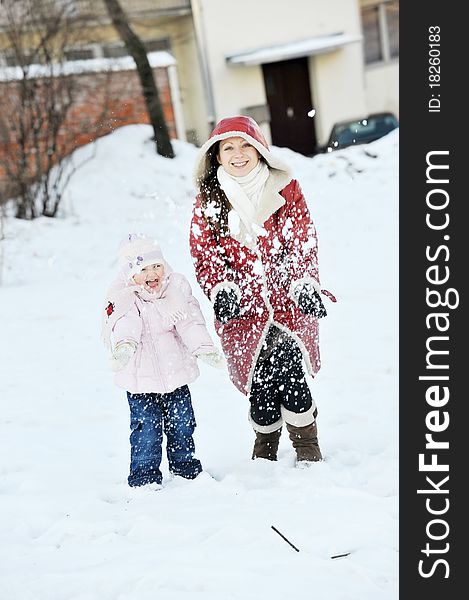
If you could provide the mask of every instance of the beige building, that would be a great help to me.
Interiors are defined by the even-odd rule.
[[[215,121],[226,115],[248,113],[260,120],[268,139],[276,145],[289,147],[307,154],[312,153],[316,144],[325,142],[334,121],[366,115],[370,112],[390,111],[398,115],[398,35],[399,3],[394,0],[294,0],[274,2],[270,0],[239,0],[235,3],[222,0],[193,0],[192,5],[195,28],[205,65],[207,117],[209,121]],[[314,109],[314,119],[307,115]]]
[[[317,144],[324,144],[334,121],[363,116],[371,112],[390,111],[398,116],[399,4],[398,0],[219,0],[121,0],[133,28],[145,43],[148,51],[168,51],[175,59],[176,65],[170,68],[172,102],[176,118],[178,137],[200,144],[206,139],[214,122],[225,116],[243,113],[250,114],[260,122],[268,140],[277,146],[286,146],[306,154],[313,153]],[[126,52],[108,18],[101,1],[75,0],[76,11],[91,11],[93,15],[81,39],[68,49],[69,60],[124,56]],[[9,64],[8,48],[3,47],[0,57],[4,64]]]

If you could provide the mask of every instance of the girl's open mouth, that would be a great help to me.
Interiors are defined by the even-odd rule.
[[[154,279],[156,280],[148,281],[147,280],[146,285],[151,288],[154,289],[155,289],[158,287],[159,283],[159,279]]]

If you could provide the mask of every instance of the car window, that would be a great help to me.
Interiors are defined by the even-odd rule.
[[[398,126],[397,121],[393,115],[380,115],[357,121],[351,121],[336,125],[332,131],[331,142],[334,147],[348,145],[362,141],[366,141],[372,139],[376,139],[387,134]]]

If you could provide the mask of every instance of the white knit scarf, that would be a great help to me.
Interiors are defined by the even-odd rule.
[[[235,176],[228,174],[221,165],[217,171],[217,177],[221,188],[225,193],[233,208],[236,212],[241,220],[247,232],[251,235],[257,236],[252,225],[263,225],[256,222],[256,216],[264,189],[270,173],[268,166],[265,162],[259,161],[255,168],[245,176]]]

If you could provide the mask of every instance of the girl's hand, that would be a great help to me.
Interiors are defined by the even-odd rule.
[[[115,372],[119,371],[125,368],[136,350],[137,346],[136,342],[130,341],[126,341],[118,344],[114,350],[113,355],[111,359],[111,369]]]
[[[204,353],[196,354],[196,357],[204,362],[210,366],[215,368],[222,369],[226,368],[226,361],[224,357],[218,350],[208,352]]]

